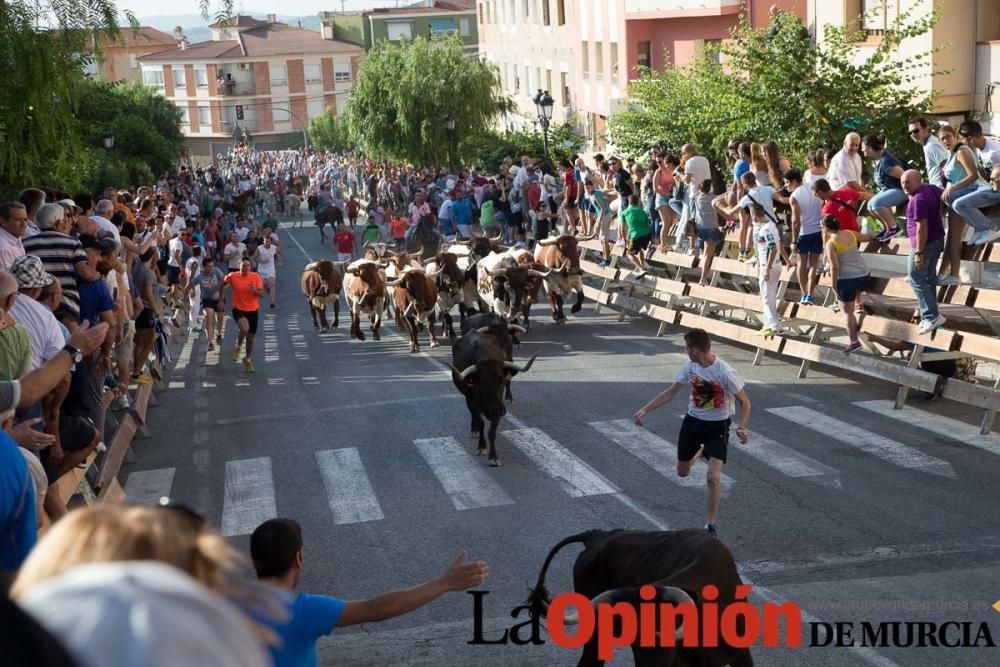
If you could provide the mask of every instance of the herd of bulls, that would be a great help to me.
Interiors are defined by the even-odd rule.
[[[471,418],[472,433],[477,436],[479,453],[489,452],[489,465],[500,466],[494,443],[499,422],[506,411],[503,402],[512,400],[510,382],[515,374],[528,371],[535,357],[522,367],[513,362],[513,347],[519,344],[519,335],[530,329],[529,312],[544,287],[555,323],[565,323],[564,298],[576,295],[570,312],[576,313],[582,308],[583,289],[579,242],[591,238],[564,235],[539,241],[534,251],[500,245],[499,238],[478,238],[456,241],[423,262],[405,252],[394,252],[384,244],[366,244],[364,257],[346,265],[323,259],[308,265],[301,277],[301,289],[307,298],[315,329],[328,332],[327,306],[333,304],[335,329],[339,323],[340,295],[343,291],[351,320],[351,338],[366,340],[360,324],[363,315],[369,318],[372,338],[379,341],[383,314],[393,317],[397,328],[409,334],[411,352],[419,352],[418,332],[426,330],[431,348],[439,345],[435,333],[436,317],[440,314],[443,335],[454,338],[452,371],[454,384],[466,399]],[[457,306],[461,322],[461,336],[457,338],[451,312]],[[488,437],[484,432],[485,421],[489,421]]]

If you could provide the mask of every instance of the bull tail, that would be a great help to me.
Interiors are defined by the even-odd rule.
[[[555,545],[546,557],[534,588],[530,590],[528,602],[532,607],[532,612],[540,615],[544,615],[550,596],[545,585],[545,578],[549,567],[556,554],[565,546],[576,543],[583,543],[586,549],[595,539],[605,535],[607,531],[594,529],[566,537]]]

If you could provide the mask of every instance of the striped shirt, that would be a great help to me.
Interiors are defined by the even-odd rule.
[[[39,257],[46,271],[54,276],[61,284],[63,291],[62,305],[66,306],[74,315],[79,316],[79,295],[77,285],[76,263],[87,261],[87,256],[79,241],[73,237],[54,231],[48,230],[21,241],[26,253]]]

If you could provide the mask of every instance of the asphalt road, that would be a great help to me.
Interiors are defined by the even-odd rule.
[[[336,333],[315,334],[297,279],[309,258],[332,256],[312,225],[280,234],[286,260],[279,272],[279,308],[263,309],[254,376],[229,359],[235,329],[227,318],[223,353],[207,353],[205,337],[184,339],[168,389],[151,412],[152,438],[134,443],[135,463],[125,467],[127,495],[140,502],[168,495],[202,509],[246,553],[252,526],[273,515],[294,517],[304,526],[306,565],[300,589],[354,600],[439,575],[462,548],[492,567],[484,613],[486,638],[499,636],[554,543],[568,535],[590,528],[675,529],[704,524],[703,466],[689,486],[673,477],[673,446],[685,406],[681,398],[650,416],[646,434],[627,428],[630,415],[671,380],[685,353],[680,329],[659,338],[651,321],[593,313],[593,303],[563,326],[555,326],[541,306],[517,358],[540,354],[532,370],[514,380],[515,403],[497,441],[503,467],[490,469],[475,453],[467,412],[441,363],[450,360],[449,343],[414,355],[390,322],[381,342],[349,340],[345,307]],[[854,621],[859,644],[861,621],[984,621],[1000,643],[1000,614],[989,607],[1000,598],[999,436],[972,437],[978,412],[947,403],[913,400],[902,414],[884,410],[896,393],[888,385],[812,371],[808,379],[796,380],[796,365],[773,357],[754,368],[751,350],[717,344],[714,349],[748,380],[753,409],[750,446],[732,446],[718,530],[757,592],[754,600],[794,600],[808,620]],[[333,665],[574,665],[578,653],[553,646],[471,645],[473,598],[455,592],[399,620],[336,632],[321,642],[321,663]],[[950,666],[1000,664],[1000,648],[844,648],[754,649],[759,665],[861,665]],[[551,591],[570,590],[575,546],[558,556],[547,578]]]

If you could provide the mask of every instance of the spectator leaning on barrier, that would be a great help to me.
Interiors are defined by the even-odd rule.
[[[865,191],[862,181],[863,163],[859,151],[861,147],[861,137],[857,133],[851,132],[846,135],[842,149],[835,154],[829,164],[827,179],[834,191],[846,188],[860,192]]]
[[[908,122],[908,132],[912,140],[922,146],[925,162],[925,168],[927,175],[927,181],[931,184],[942,189],[946,186],[942,169],[949,158],[949,152],[935,136],[928,120],[923,117],[915,117]]]
[[[911,247],[908,264],[908,280],[917,299],[921,317],[919,333],[928,333],[942,326],[946,319],[939,314],[936,298],[937,274],[936,266],[944,247],[944,231],[941,212],[941,202],[942,190],[936,186],[924,183],[917,170],[909,170],[903,174],[902,185],[909,198],[907,209],[907,230]]]
[[[996,222],[985,215],[983,209],[1000,204],[1000,190],[995,182],[980,184],[976,191],[964,195],[954,200],[953,209],[975,230],[965,243],[972,245],[978,245],[993,242],[1000,237]],[[1000,142],[984,136],[981,125],[975,121],[964,121],[959,128],[959,133],[969,146],[975,150],[979,159],[979,167],[985,174],[989,174],[992,182],[994,172],[1000,165]]]
[[[466,553],[462,552],[450,565],[444,575],[410,588],[390,592],[365,600],[347,601],[327,596],[293,592],[297,586],[304,566],[303,543],[300,525],[295,520],[278,518],[266,521],[255,529],[250,539],[250,551],[255,570],[259,579],[287,592],[280,599],[288,612],[289,620],[280,622],[254,615],[259,622],[268,623],[282,641],[271,647],[275,667],[315,667],[318,663],[316,641],[338,627],[382,621],[408,613],[425,605],[450,591],[461,591],[481,585],[489,575],[489,568],[484,561],[465,562]]]

